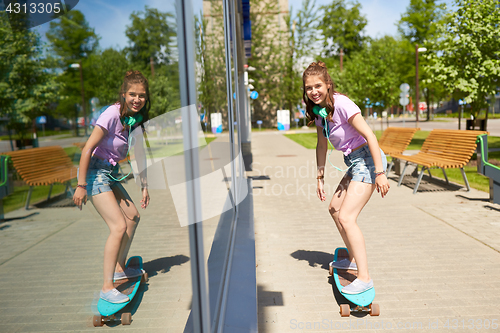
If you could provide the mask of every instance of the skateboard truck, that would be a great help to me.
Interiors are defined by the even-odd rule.
[[[108,324],[115,321],[121,321],[122,326],[123,325],[130,325],[131,323],[131,313],[129,312],[123,312],[119,320],[114,314],[110,316],[94,315],[93,320],[94,327],[103,326],[104,324]]]
[[[341,317],[349,317],[352,311],[353,312],[367,312],[372,316],[379,316],[380,314],[380,308],[378,304],[373,304],[373,303],[366,307],[364,306],[356,306],[352,308],[349,304],[341,304],[340,307],[340,311]]]

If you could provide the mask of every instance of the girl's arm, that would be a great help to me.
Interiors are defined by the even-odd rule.
[[[357,113],[348,120],[349,124],[356,129],[356,131],[366,139],[369,149],[373,158],[374,163],[375,167],[375,172],[383,172],[383,164],[379,146],[375,135],[363,118],[360,113]],[[384,172],[384,174],[376,176],[375,186],[377,187],[377,191],[381,193],[382,197],[386,195],[390,187]]]
[[[147,161],[145,149],[144,144],[145,146],[145,140],[142,140],[141,135],[145,139],[144,129],[140,126],[140,131],[134,135],[137,135],[137,139],[135,140],[134,151],[138,168],[138,175],[140,180],[141,192],[143,197],[141,201],[141,207],[144,209],[149,205],[150,199],[148,191],[147,170]]]
[[[136,159],[141,189],[143,188],[147,188],[147,161],[146,156],[145,145],[144,130],[140,127],[135,134],[132,132],[136,137],[135,140],[134,149],[135,159]]]
[[[324,177],[324,173],[326,160],[326,155],[328,148],[328,142],[323,133],[323,128],[317,126],[317,145],[316,149],[317,171],[317,177]],[[324,179],[317,179],[317,193],[318,197],[321,201],[325,201],[326,199],[325,193],[323,188],[324,184]]]
[[[78,184],[82,185],[86,184],[86,177],[91,156],[95,148],[106,135],[107,131],[100,126],[96,126],[92,132],[83,149],[79,165]],[[86,190],[78,186],[74,194],[73,199],[74,203],[82,210],[82,204],[86,204]]]

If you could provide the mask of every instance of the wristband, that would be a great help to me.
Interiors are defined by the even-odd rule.
[[[86,188],[87,184],[79,184],[78,183],[77,188],[81,188],[85,190],[86,190]]]
[[[375,175],[376,177],[380,175],[385,174],[385,172],[383,171],[381,172],[375,172]]]
[[[319,177],[318,175],[317,180],[324,179],[324,175],[320,176]]]

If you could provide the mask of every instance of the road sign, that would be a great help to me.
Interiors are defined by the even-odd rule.
[[[406,97],[400,97],[399,104],[403,106],[405,106],[409,104],[409,99]]]
[[[404,92],[408,92],[410,89],[410,88],[409,84],[405,83],[404,83],[400,85],[400,90]]]
[[[39,117],[38,118],[38,123],[41,124],[46,124],[47,122],[46,116],[41,116]]]
[[[250,95],[250,98],[255,100],[256,99],[257,99],[259,95],[257,91],[252,91]]]

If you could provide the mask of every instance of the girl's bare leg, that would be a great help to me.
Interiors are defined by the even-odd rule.
[[[344,229],[339,221],[339,217],[340,209],[345,198],[349,184],[351,180],[350,176],[345,175],[340,182],[329,205],[329,211],[332,217],[333,218],[341,236],[348,250],[349,254],[349,258],[352,263],[354,259],[352,252],[351,246],[347,237]]]
[[[91,197],[92,202],[97,211],[105,221],[110,231],[108,238],[105,244],[104,253],[104,258],[103,271],[104,281],[102,291],[106,293],[114,288],[113,281],[114,273],[121,244],[127,229],[127,225],[122,212],[112,191],[108,191]]]
[[[120,184],[119,186],[113,186],[112,189],[123,216],[125,220],[126,226],[126,232],[123,237],[117,259],[115,271],[118,272],[122,272],[125,268],[126,261],[127,257],[140,217],[139,213],[132,200],[128,194]]]
[[[368,267],[365,243],[363,235],[357,223],[357,217],[370,198],[375,188],[376,185],[353,181],[349,185],[346,194],[339,211],[338,220],[344,231],[350,246],[349,251],[353,256],[356,262],[358,270],[358,279],[364,282],[368,282],[371,280],[368,271]]]

